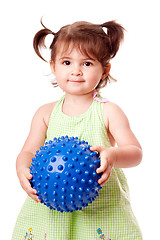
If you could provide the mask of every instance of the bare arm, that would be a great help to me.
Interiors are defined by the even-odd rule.
[[[137,139],[133,133],[130,127],[129,122],[126,116],[122,110],[116,105],[115,104],[111,104],[109,116],[108,122],[109,120],[109,130],[118,146],[119,147],[115,149],[116,153],[116,158],[115,167],[119,167],[124,168],[133,167],[137,165],[141,162],[142,156],[142,149]]]
[[[101,161],[101,165],[99,169],[97,169],[97,173],[103,172],[103,174],[99,182],[102,186],[104,184],[108,181],[111,171],[112,167],[116,167],[125,168],[133,167],[137,165],[141,162],[142,158],[142,149],[138,141],[130,128],[130,126],[128,120],[126,116],[120,108],[116,105],[112,103],[108,103],[108,104],[109,105],[105,104],[104,112],[105,124],[107,129],[110,133],[117,144],[118,147],[114,147],[108,148],[110,149],[100,146],[92,146],[94,147],[90,150],[97,151],[100,153]]]
[[[32,159],[34,156],[37,150],[44,144],[46,136],[47,129],[48,127],[49,117],[53,107],[53,104],[47,104],[49,105],[45,105],[38,109],[33,118],[29,134],[21,151],[17,158],[16,163],[16,167],[17,173],[20,183],[22,187],[27,193],[31,198],[38,202],[38,197],[36,194],[36,190],[32,189],[31,185],[29,181],[30,180],[32,179],[32,174],[31,176],[29,167],[31,166]]]

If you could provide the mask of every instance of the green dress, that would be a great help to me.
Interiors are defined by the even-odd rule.
[[[62,213],[55,210],[51,210],[41,203],[37,203],[28,196],[25,202],[18,217],[13,233],[12,240],[19,240],[26,239],[41,240],[45,239],[50,240],[90,240],[101,239],[104,233],[105,239],[118,240],[118,239],[125,240],[142,240],[142,235],[136,219],[132,211],[130,203],[129,192],[127,181],[122,169],[118,168],[113,168],[109,180],[102,188],[99,192],[99,195],[92,204],[80,211],[76,211],[71,213],[65,212]],[[54,137],[59,137],[68,135],[70,137],[74,136],[86,141],[91,145],[101,145],[107,147],[111,147],[111,146],[104,123],[103,116],[103,107],[104,103],[94,100],[87,112],[79,116],[74,116],[74,117],[65,115],[62,111],[62,105],[65,96],[63,96],[57,103],[52,112],[47,132],[47,137],[46,141],[53,140]],[[97,230],[100,228],[103,234],[99,235]]]

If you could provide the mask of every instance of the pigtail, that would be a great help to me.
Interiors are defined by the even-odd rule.
[[[125,29],[119,24],[114,21],[111,21],[104,23],[100,25],[103,28],[107,28],[107,36],[108,42],[107,40],[108,47],[110,58],[110,59],[114,57],[119,49],[120,44],[122,41],[124,37],[124,31]],[[104,31],[105,33],[105,30]]]
[[[48,34],[54,34],[52,35],[56,34],[44,26],[42,22],[42,17],[41,20],[41,25],[45,28],[41,30],[36,33],[33,40],[33,47],[36,53],[40,58],[46,62],[47,62],[42,56],[40,52],[40,49],[45,48],[46,48],[45,41],[45,39]]]

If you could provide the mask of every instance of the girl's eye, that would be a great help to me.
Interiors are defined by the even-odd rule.
[[[70,65],[70,61],[64,61],[63,64],[66,65]]]
[[[90,62],[86,62],[85,61],[84,66],[91,66],[93,64]]]

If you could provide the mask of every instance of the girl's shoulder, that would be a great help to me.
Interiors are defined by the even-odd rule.
[[[125,114],[121,108],[116,104],[112,102],[107,102],[105,103],[104,104],[104,108],[103,113],[104,117],[104,121],[108,123],[108,124],[110,123],[114,123],[118,122],[122,124],[122,123],[129,124],[127,116]]]
[[[44,122],[46,126],[48,126],[50,117],[54,107],[55,107],[55,106],[57,102],[57,101],[49,103],[43,105],[39,107],[35,114],[35,116],[39,117],[39,118],[43,119]]]
[[[57,102],[56,100],[55,102],[51,102],[43,105],[38,108],[38,111],[44,112],[48,112],[52,111]]]
[[[118,111],[122,111],[122,110],[116,103],[109,101],[108,102],[104,102],[104,111],[110,111],[108,112]]]

